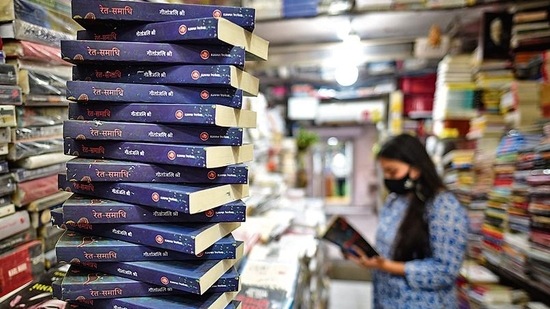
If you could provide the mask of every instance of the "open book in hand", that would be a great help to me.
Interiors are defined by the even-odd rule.
[[[350,253],[356,255],[358,254],[353,250],[353,246],[360,248],[369,257],[379,256],[379,254],[361,234],[349,224],[345,218],[338,216],[334,216],[329,221],[325,230],[321,235],[321,239],[327,240],[339,246],[343,252]]]

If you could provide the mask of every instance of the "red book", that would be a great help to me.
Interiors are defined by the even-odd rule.
[[[30,282],[40,275],[44,272],[44,261],[40,257],[42,254],[42,243],[37,240],[33,240],[1,255],[0,256],[0,297],[1,297],[22,286]]]

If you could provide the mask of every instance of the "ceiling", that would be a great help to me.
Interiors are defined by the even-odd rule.
[[[277,79],[288,79],[290,71],[290,77],[298,77],[291,72],[304,71],[296,69],[303,68],[316,68],[320,71],[334,60],[334,51],[342,47],[341,33],[351,32],[360,36],[361,54],[353,57],[360,57],[359,62],[363,63],[371,61],[390,60],[411,58],[414,39],[418,37],[426,37],[432,24],[439,25],[443,32],[476,41],[481,17],[484,11],[504,9],[503,5],[494,4],[468,8],[439,10],[399,11],[389,11],[358,13],[334,16],[326,15],[310,18],[287,19],[266,21],[258,21],[254,33],[270,41],[270,60],[264,63],[253,64],[252,68],[255,72],[259,71]]]

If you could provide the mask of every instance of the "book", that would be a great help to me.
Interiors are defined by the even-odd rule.
[[[66,222],[65,226],[68,230],[136,243],[154,247],[164,249],[191,254],[199,254],[220,239],[227,235],[240,226],[239,222],[206,223],[166,224],[153,223],[149,224],[94,224],[88,223],[84,220],[80,220],[76,222]]]
[[[0,196],[5,196],[11,194],[15,191],[17,186],[13,179],[12,175],[8,173],[4,174],[0,174]],[[14,201],[10,198],[10,202]]]
[[[42,245],[40,241],[36,240],[32,240],[0,255],[0,278],[0,297],[4,296],[10,292],[32,281],[44,272],[44,263],[42,257]]]
[[[94,159],[103,159],[124,160],[148,163],[152,163],[209,168],[215,168],[235,164],[239,164],[253,160],[253,144],[247,144],[240,146],[209,146],[174,144],[146,143],[140,142],[110,141],[82,140],[65,139],[64,148],[65,154],[80,157]]]
[[[174,296],[178,295],[184,297],[193,295],[176,290],[170,287],[161,286],[130,279],[118,276],[98,272],[72,265],[69,269],[66,276],[54,284],[54,296],[67,301],[81,299],[102,299],[117,298],[140,297],[152,297],[172,295]],[[235,268],[231,268],[216,281],[208,291],[208,293],[214,293],[233,292],[238,291],[239,285],[239,275]]]
[[[25,69],[20,69],[18,73],[18,84],[21,88],[22,94],[49,95],[65,95],[65,85],[67,80],[70,80],[70,75],[67,76],[64,71],[71,71],[67,66],[59,66],[55,68],[49,68],[46,70],[42,71],[43,68],[39,68],[31,70]]]
[[[71,65],[67,62],[62,60],[60,57],[61,52],[59,47],[54,47],[42,44],[26,41],[9,41],[4,43],[4,51],[8,58],[15,58],[25,60],[38,61],[48,63],[54,65]]]
[[[13,214],[0,218],[0,241],[11,236],[17,234],[26,230],[30,228],[30,220],[28,212],[23,210],[24,211],[18,211]]]
[[[48,176],[24,182],[18,183],[16,190],[12,196],[12,200],[15,205],[19,207],[30,203],[36,200],[50,195],[58,191],[57,175]]]
[[[233,23],[228,20],[220,18],[209,17],[185,20],[179,20],[144,24],[132,26],[121,26],[115,29],[106,29],[102,31],[100,29],[77,31],[77,40],[95,40],[118,41],[141,42],[157,42],[206,45],[222,45],[241,46],[247,51],[247,60],[267,60],[269,43],[260,37]]]
[[[208,183],[231,184],[244,184],[248,183],[248,167],[245,165],[232,165],[216,168],[203,168],[173,165],[150,164],[126,161],[106,160],[99,160],[80,158],[76,158],[66,163],[66,174],[69,181],[90,181],[94,182],[109,181],[140,182],[177,183]]]
[[[12,249],[22,244],[30,241],[36,239],[36,230],[32,228],[27,229],[8,237],[0,240],[0,253],[3,253]]]
[[[88,262],[78,264],[78,265],[92,270],[140,281],[157,285],[168,287],[193,294],[203,294],[218,280],[228,271],[234,266],[236,262],[242,258],[242,251],[240,251],[237,259],[188,261],[161,261],[151,262],[147,261],[137,262],[112,262],[92,263]]]
[[[12,64],[0,64],[0,84],[5,85],[16,85],[17,83],[17,72],[15,66]]]
[[[106,23],[127,25],[131,23],[146,23],[212,17],[222,17],[250,31],[254,30],[255,22],[255,10],[251,8],[232,7],[226,6],[206,5],[155,3],[147,3],[131,2],[108,0],[96,1],[92,3],[85,0],[72,0],[72,18],[86,28],[90,28],[96,26],[100,26]]]
[[[9,127],[2,127],[4,128],[0,128],[0,143],[7,143],[11,142],[12,138],[11,128]],[[3,169],[5,164],[7,164],[8,163],[4,160],[0,162],[2,162],[2,173],[6,171]]]
[[[34,169],[16,168],[12,169],[13,178],[17,182],[23,182],[52,175],[56,175],[66,170],[64,161],[60,163],[56,163],[42,167]]]
[[[130,84],[99,82],[69,81],[67,84],[67,99],[80,102],[91,101],[128,102],[134,103],[136,102],[157,103],[171,103],[180,105],[201,103],[206,104],[217,104],[235,108],[242,108],[242,90],[230,88],[208,88],[203,87],[162,85],[142,84]]]
[[[186,260],[209,260],[236,259],[243,243],[235,240],[231,234],[225,236],[197,255],[153,247],[105,237],[84,234],[69,230],[65,232],[56,245],[56,252],[59,262],[71,263],[76,262],[80,263],[87,262],[113,262],[136,261],[163,261]]]
[[[85,221],[94,224],[137,223],[178,223],[195,222],[199,223],[204,222],[244,222],[246,215],[246,204],[241,200],[222,205],[204,212],[193,214],[187,214],[176,211],[163,211],[156,208],[124,203],[102,199],[92,199],[82,196],[74,195],[63,203],[62,214],[62,220],[59,225],[69,222],[76,222]]]
[[[79,182],[67,181],[67,176],[59,173],[58,178],[59,188],[70,192],[128,203],[193,214],[206,211],[221,205],[228,203],[247,197],[249,193],[249,186],[246,184],[202,184],[188,185],[157,183],[104,182]]]
[[[189,126],[143,123],[137,123],[106,121],[99,121],[65,120],[63,126],[63,137],[80,140],[127,141],[163,143],[175,143],[205,145],[223,145],[238,146],[243,144],[243,130],[240,128],[233,128],[209,126]]]
[[[202,295],[180,296],[139,297],[100,299],[91,300],[81,299],[77,299],[71,303],[81,305],[86,308],[127,308],[144,309],[155,308],[178,309],[192,309],[196,308],[215,309],[220,309],[225,308],[230,305],[237,292],[227,292],[225,293],[210,293]]]
[[[62,137],[63,128],[61,124],[57,124],[55,125],[43,126],[37,127],[15,128],[11,131],[11,142],[35,141],[37,140],[44,139],[57,138]]]
[[[14,105],[0,105],[0,127],[13,127],[17,126],[16,117],[16,113],[15,111],[16,109]]]
[[[0,218],[10,215],[14,213],[15,213],[15,205],[13,204],[6,204],[8,205],[4,205],[0,206]]]
[[[0,85],[0,104],[19,105],[23,104],[22,103],[22,94],[21,89],[19,86],[7,85]]]
[[[27,205],[27,211],[32,212],[41,212],[62,204],[66,200],[73,194],[65,191],[57,191],[42,198],[37,199],[33,201]],[[46,217],[43,221],[49,221],[49,218]]]
[[[1,302],[0,308],[72,308],[65,306],[65,302],[60,300],[52,299],[52,284],[57,280],[61,280],[66,274],[69,265],[61,265],[50,269],[39,277],[33,280],[22,289],[11,295]]]
[[[82,81],[92,81],[126,83],[163,84],[188,85],[207,85],[211,87],[230,87],[243,90],[247,95],[256,96],[259,90],[259,80],[250,74],[232,65],[176,65],[148,66],[136,66],[132,65],[124,66],[108,65],[79,65],[73,67],[73,80]]]
[[[216,65],[233,65],[239,68],[244,68],[245,62],[246,52],[243,47],[224,45],[183,45],[168,43],[119,42],[113,41],[102,41],[82,40],[80,41],[61,41],[61,47],[62,59],[75,64],[94,63],[100,63],[104,64],[108,63],[129,64],[135,65],[142,64],[153,64],[157,65],[164,64],[193,64]]]
[[[231,108],[226,106],[213,104],[186,104],[182,105],[172,104],[150,103],[131,103],[91,102],[86,104],[82,103],[77,103],[69,104],[69,111],[68,115],[69,119],[80,120],[97,120],[120,121],[175,124],[213,125],[223,127],[231,127],[252,128],[256,127],[256,112],[250,110]]]
[[[13,39],[25,41],[29,41],[41,44],[57,47],[61,40],[71,40],[75,38],[73,34],[69,34],[32,24],[21,19],[17,19],[10,22],[0,24],[0,36],[4,39]]]
[[[14,162],[14,166],[27,169],[36,169],[59,163],[63,163],[73,158],[74,157],[65,155],[61,152],[56,152],[54,153],[50,153],[28,157]]]
[[[356,254],[351,247],[355,246],[359,248],[369,257],[379,256],[379,253],[375,249],[354,227],[350,225],[348,221],[344,217],[338,216],[333,216],[327,225],[325,229],[321,234],[321,239],[326,240],[339,246],[342,251],[357,255]]]

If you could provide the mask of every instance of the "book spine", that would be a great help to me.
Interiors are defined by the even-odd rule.
[[[186,214],[175,211],[165,211],[149,207],[128,204],[110,205],[108,207],[89,205],[72,205],[65,203],[63,207],[62,222],[66,222],[84,220],[92,224],[156,223],[180,223],[187,222],[204,223],[227,222],[244,222],[246,214],[246,206],[242,203],[232,203],[221,206],[203,213],[191,214]]]
[[[21,245],[10,251],[5,253],[0,256],[0,264],[3,270],[0,274],[0,296],[3,296],[25,284],[32,281],[36,277],[44,272],[44,264],[42,256],[42,247],[41,242],[37,240]]]
[[[10,215],[14,213],[15,213],[15,205],[11,204],[6,205],[0,206],[0,218]]]
[[[73,80],[128,83],[161,84],[203,85],[231,87],[231,67],[226,65],[192,65],[170,66],[145,66],[141,67],[133,66],[110,66],[88,65],[73,66]]]
[[[236,108],[242,108],[242,90],[230,88],[222,88],[188,87],[159,85],[143,84],[129,84],[97,82],[69,81],[67,84],[67,99],[75,101],[99,101],[122,102],[172,103],[180,105],[183,104],[218,104]]]
[[[216,106],[208,104],[189,104],[185,105],[165,104],[141,104],[137,103],[123,104],[107,104],[99,103],[87,104],[77,103],[69,104],[69,119],[84,120],[102,120],[121,121],[144,122],[152,123],[155,122],[172,124],[190,124],[215,125],[216,121]]]
[[[50,29],[29,23],[19,19],[15,19],[9,26],[11,26],[13,31],[13,35],[9,35],[5,38],[17,39],[23,41],[30,41],[39,43],[55,47],[58,47],[62,40],[70,40],[74,39],[74,35],[61,32]]]
[[[24,182],[52,175],[56,175],[60,173],[65,171],[65,163],[57,163],[55,164],[49,165],[45,167],[34,169],[25,169],[21,168],[13,171],[14,179],[17,182]]]
[[[13,197],[13,201],[16,206],[20,206],[25,205],[44,197],[48,196],[57,192],[58,190],[57,175],[48,176],[17,184],[17,189]]]
[[[17,234],[30,228],[30,220],[29,215],[27,211],[19,211],[11,215],[1,218],[0,219],[0,241],[11,236]]]
[[[16,109],[14,105],[0,105],[0,127],[15,127],[17,126],[16,117]]]
[[[0,174],[5,174],[5,173],[9,172],[9,165],[7,161],[1,161],[0,164]]]
[[[76,140],[72,139],[65,139],[64,148],[65,154],[86,158],[99,159],[105,159],[126,160],[139,162],[165,164],[198,167],[207,167],[207,155],[206,148],[199,146],[190,146],[170,144],[157,144],[133,142]]]
[[[5,85],[13,85],[13,86],[17,85],[17,74],[15,66],[11,64],[0,64],[0,84]]]
[[[97,271],[134,280],[150,283],[161,286],[171,287],[175,290],[196,294],[200,294],[200,281],[195,278],[181,274],[177,274],[159,269],[152,269],[145,267],[141,267],[139,263],[125,262],[119,263],[83,263],[81,266]]]
[[[239,68],[243,68],[245,63],[245,49],[241,47],[225,45],[181,45],[166,43],[147,43],[125,42],[114,42],[114,37],[107,37],[108,41],[92,41],[88,40],[74,41],[62,41],[61,46],[62,58],[67,61],[78,64],[97,62],[131,63],[135,65],[139,63],[160,64],[182,64],[217,65],[233,65]]]
[[[0,242],[0,253],[3,253],[12,249],[22,244],[30,241],[36,239],[36,230],[34,229],[28,228],[28,229],[3,239]]]
[[[22,97],[21,88],[18,86],[4,85],[0,85],[0,100],[1,104],[20,105],[22,104]]]
[[[164,143],[178,143],[204,145],[228,145],[235,146],[242,145],[243,139],[243,130],[239,128],[225,128],[210,126],[174,126],[143,123],[109,122],[68,120],[66,120],[63,126],[63,136],[66,138],[96,140],[115,140],[145,142]]]
[[[91,282],[86,284],[78,283],[65,283],[65,280],[61,284],[61,292],[60,299],[67,301],[71,300],[84,299],[88,300],[109,299],[115,297],[119,298],[136,297],[152,297],[170,295],[174,295],[175,291],[170,287],[161,287],[138,281],[124,280],[120,282]],[[97,302],[94,302],[95,307],[99,305]],[[95,276],[99,276],[103,274],[95,274]],[[108,308],[101,306],[97,308]]]
[[[173,165],[159,165],[119,161],[108,161],[79,159],[70,161],[66,164],[66,172],[68,181],[82,181],[103,182],[107,181],[140,182],[177,183],[208,183],[231,184],[244,184],[248,183],[248,167],[244,165],[235,165],[224,167],[207,169],[207,168],[186,167]]]
[[[83,0],[74,0],[72,7],[72,17],[78,22],[90,26],[97,25],[101,25],[106,22],[139,22],[143,23],[172,21],[179,20],[213,17],[222,17],[250,31],[254,30],[255,22],[255,9],[249,8],[208,5],[178,4],[145,3],[133,2],[98,1],[90,2]]]
[[[77,36],[77,40],[98,40],[117,41],[140,42],[172,42],[192,44],[193,43],[208,43],[215,44],[219,42],[219,19],[212,18],[205,18],[163,22],[161,23],[151,23],[140,25],[122,27],[102,31],[99,29],[78,31]]]
[[[194,249],[196,244],[194,236],[189,235],[182,233],[176,233],[158,228],[147,228],[148,226],[144,228],[142,224],[95,224],[85,223],[81,222],[67,222],[65,225],[68,230],[100,236],[154,247],[179,252],[190,254],[195,254]]]

